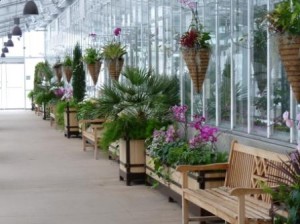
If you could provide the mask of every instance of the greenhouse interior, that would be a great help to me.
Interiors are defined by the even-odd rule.
[[[145,224],[190,223],[300,223],[300,107],[300,4],[298,0],[50,0],[0,0],[0,42],[2,49],[0,60],[0,159],[3,166],[3,190],[0,194],[4,199],[0,206],[5,208],[0,214],[0,223],[44,224],[117,223]]]

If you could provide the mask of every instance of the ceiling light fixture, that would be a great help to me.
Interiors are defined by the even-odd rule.
[[[23,11],[23,15],[37,15],[39,14],[37,6],[34,1],[28,1],[27,3],[26,1]]]
[[[12,35],[15,36],[22,36],[22,31],[19,26],[20,22],[20,18],[14,18],[14,23],[15,25],[12,31]]]
[[[12,35],[11,33],[8,33],[8,41],[6,42],[6,46],[9,47],[14,47],[14,44],[12,40],[11,41]]]
[[[7,47],[7,42],[4,42],[4,48],[2,49],[4,53],[9,53],[9,51]]]
[[[1,57],[2,58],[7,57],[4,55],[6,54],[2,52]]]

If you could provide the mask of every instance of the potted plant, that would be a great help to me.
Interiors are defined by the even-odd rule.
[[[47,61],[43,62],[39,62],[35,67],[34,82],[34,89],[35,97],[34,97],[37,109],[41,108],[41,110],[37,112],[43,112],[43,119],[46,120],[48,114],[47,113],[47,107],[50,100],[55,97],[53,93],[50,91],[51,85],[51,79],[53,76],[51,69],[48,62]]]
[[[77,137],[79,136],[79,124],[77,118],[75,105],[82,101],[84,99],[86,88],[85,76],[85,72],[83,67],[82,56],[82,50],[78,42],[73,49],[73,56],[72,71],[73,69],[72,87],[67,85],[63,99],[66,99],[66,105],[64,113],[64,132],[65,136],[69,138],[73,135]]]
[[[204,27],[200,22],[198,18],[197,11],[197,7],[194,8],[190,5],[188,5],[192,12],[192,21],[187,32],[186,32],[181,36],[180,41],[181,49],[184,61],[185,61],[188,69],[196,92],[198,93],[202,90],[202,85],[204,81],[209,62],[210,52],[210,46],[209,41],[211,38],[209,32],[204,32]]]
[[[63,66],[65,75],[68,83],[70,83],[70,81],[72,77],[72,62],[73,64],[71,56],[67,55],[66,55],[63,62]]]
[[[299,58],[300,36],[300,11],[299,2],[296,0],[285,0],[276,4],[273,10],[267,14],[267,19],[269,23],[269,30],[277,35],[279,53],[287,75],[287,77],[297,101],[300,102],[300,62]]]
[[[193,120],[194,121],[188,122],[188,115],[187,117],[188,108],[186,105],[178,106],[176,105],[169,108],[172,113],[173,121],[171,125],[154,131],[152,137],[147,139],[146,174],[150,177],[149,183],[161,183],[168,191],[169,196],[173,195],[179,199],[181,194],[181,175],[175,169],[177,165],[201,165],[228,161],[227,160],[227,152],[216,151],[215,143],[217,140],[217,128],[205,125],[205,118],[199,115],[194,115]],[[189,179],[190,186],[195,189],[216,187],[222,185],[224,180],[224,172],[220,171],[215,173],[196,173],[190,176]],[[202,179],[202,183],[198,181]]]
[[[165,123],[165,118],[168,113],[169,106],[179,101],[178,92],[178,80],[174,77],[169,77],[155,74],[150,70],[131,67],[126,67],[123,74],[124,78],[122,83],[118,83],[117,81],[113,81],[110,86],[108,83],[101,88],[101,96],[98,100],[98,107],[94,110],[98,117],[104,117],[107,121],[105,125],[103,136],[101,142],[102,147],[106,148],[112,143],[119,140],[120,150],[120,179],[126,179],[126,183],[129,185],[131,181],[144,181],[145,175],[145,155],[144,140],[151,133],[154,128],[157,128]],[[142,147],[138,149],[133,148],[134,145]]]
[[[96,85],[98,80],[99,73],[101,68],[101,56],[100,52],[96,49],[91,47],[92,48],[87,48],[85,51],[85,55],[83,56],[83,60],[87,65],[87,67],[93,81],[93,84]]]
[[[107,43],[103,48],[102,55],[106,62],[108,67],[108,71],[110,75],[113,80],[118,80],[120,74],[124,63],[124,59],[123,56],[127,53],[126,51],[126,47],[121,45],[121,43],[119,42],[114,41]]]

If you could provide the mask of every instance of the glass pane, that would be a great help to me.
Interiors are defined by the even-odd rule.
[[[248,33],[247,28],[247,12],[247,2],[249,1],[243,0],[234,0],[233,27],[233,40],[234,44],[233,63],[233,67],[235,88],[234,90],[237,95],[235,103],[236,104],[235,113],[235,129],[240,131],[247,132],[247,119],[248,115],[247,106],[248,101],[247,98],[248,85],[247,76],[248,64],[247,47],[247,38]]]
[[[218,20],[219,20],[217,33],[219,31],[219,54],[218,54],[220,62],[220,66],[219,70],[220,76],[219,92],[220,96],[220,127],[230,128],[230,123],[231,101],[231,64],[230,60],[231,60],[230,54],[231,44],[230,46],[231,41],[230,26],[230,5],[228,1],[224,1],[224,2],[218,5],[218,13],[219,11]]]
[[[251,88],[254,95],[253,101],[253,105],[255,110],[252,117],[253,127],[252,132],[255,134],[266,136],[267,132],[267,32],[266,28],[261,25],[263,17],[267,14],[267,4],[266,0],[264,5],[262,0],[258,5],[254,5],[253,34],[253,52],[251,62],[252,62],[251,69],[253,74],[252,79]]]
[[[44,37],[45,33],[42,31],[36,32],[38,31],[32,31],[30,32],[26,32],[25,35],[24,40],[25,38],[25,47],[26,45],[25,52],[25,56],[28,57],[28,56],[33,57],[43,57],[44,55],[44,42],[45,44]]]

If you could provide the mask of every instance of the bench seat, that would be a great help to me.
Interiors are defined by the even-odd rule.
[[[215,188],[203,190],[199,189],[200,190],[184,189],[182,194],[185,194],[185,198],[191,202],[198,205],[205,210],[207,210],[214,215],[230,223],[238,223],[238,199],[236,196],[232,196],[230,193],[231,188],[221,187],[219,188]],[[249,197],[246,201],[245,212],[245,224],[250,223],[254,223],[253,220],[256,223],[271,223],[270,210],[270,204],[259,202],[259,206],[257,203],[257,200],[253,200]],[[189,221],[193,220],[193,218],[190,220]],[[201,220],[201,218],[198,219]]]

